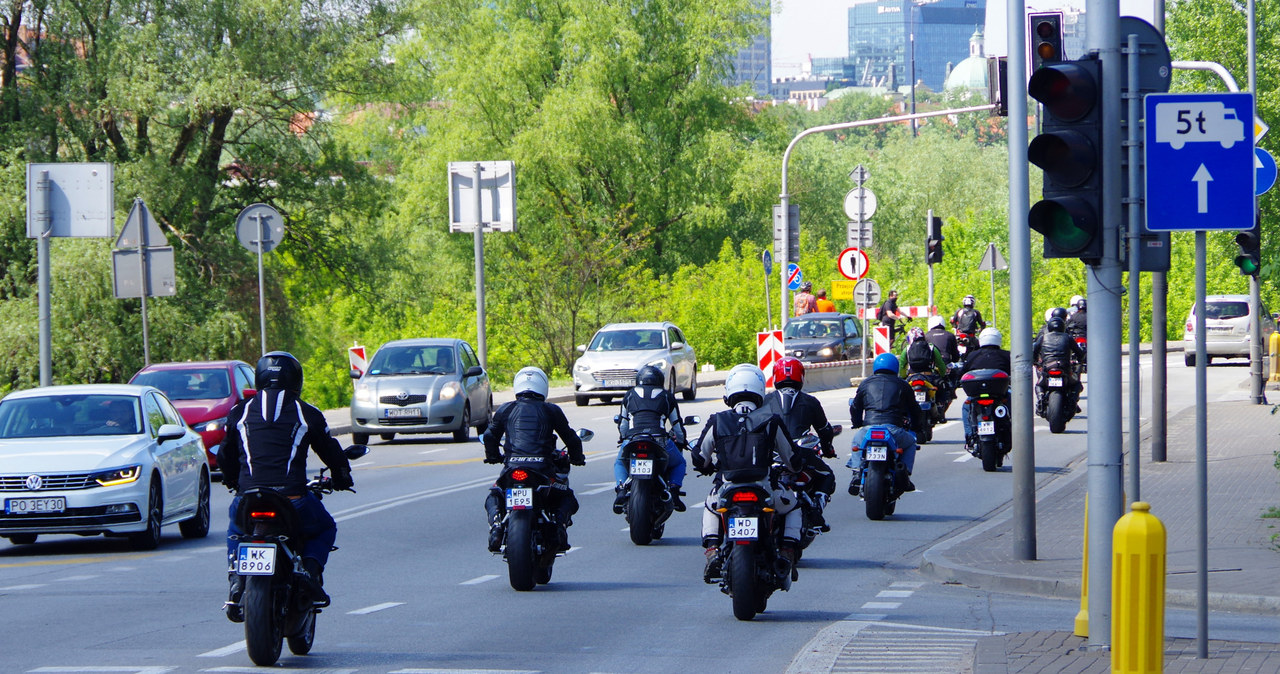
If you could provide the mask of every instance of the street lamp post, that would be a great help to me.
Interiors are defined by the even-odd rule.
[[[910,94],[910,114],[915,116],[916,110],[916,94],[915,90],[916,78],[915,31],[915,17],[916,9],[919,5],[913,2],[910,9],[909,24],[909,38],[910,80],[909,84]],[[917,120],[913,117],[911,120],[911,125],[913,137],[917,136]]]

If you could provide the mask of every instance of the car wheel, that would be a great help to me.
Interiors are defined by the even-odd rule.
[[[366,433],[352,433],[352,440],[353,444],[363,445],[368,443],[370,439],[370,434]]]
[[[697,368],[695,362],[693,373],[691,377],[690,386],[682,395],[685,401],[692,401],[696,399],[697,389]]]
[[[453,432],[453,438],[455,442],[465,442],[469,440],[471,425],[471,417],[469,404],[465,404],[462,412],[461,423],[458,429]]]
[[[192,518],[179,522],[179,529],[183,538],[203,538],[207,536],[210,529],[211,518],[210,493],[210,483],[207,474],[203,470],[199,480],[196,511]]]
[[[589,397],[584,395],[579,395],[575,394],[574,399],[575,405],[579,407],[585,407],[589,405]]]
[[[676,374],[674,369],[668,373],[667,379],[668,383],[667,390],[674,397],[677,392]]]
[[[30,533],[20,533],[18,534],[12,534],[7,536],[11,543],[17,545],[26,545],[35,543],[39,535]]]
[[[162,515],[163,510],[162,505],[161,489],[156,476],[152,476],[149,492],[148,503],[148,509],[146,515],[147,526],[144,531],[131,534],[127,537],[132,547],[137,550],[151,550],[157,548],[160,543]]]

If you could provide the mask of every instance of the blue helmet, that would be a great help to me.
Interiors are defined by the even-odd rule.
[[[883,370],[890,371],[895,374],[898,373],[900,365],[897,356],[891,353],[884,353],[875,357],[873,364],[873,372],[879,372]]]

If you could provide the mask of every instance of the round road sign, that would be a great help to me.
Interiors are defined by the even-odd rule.
[[[798,290],[801,286],[803,282],[803,275],[800,269],[796,263],[789,263],[787,267],[787,287],[791,290]]]
[[[283,238],[284,231],[283,218],[277,210],[267,204],[257,203],[244,208],[236,218],[236,235],[239,242],[251,252],[258,252],[258,242],[261,241],[262,252],[269,252],[275,248]]]
[[[874,306],[880,304],[881,293],[880,286],[875,280],[868,278],[860,279],[854,289],[854,298],[859,306]]]
[[[860,221],[866,221],[873,216],[877,208],[877,201],[875,195],[869,189],[858,187],[848,191],[844,201],[844,211],[851,220]]]
[[[869,260],[867,254],[859,248],[850,247],[841,252],[837,260],[839,272],[848,279],[855,280],[861,279],[867,274],[869,267]]]

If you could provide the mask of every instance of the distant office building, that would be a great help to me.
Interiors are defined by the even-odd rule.
[[[733,62],[733,71],[730,82],[732,85],[749,84],[754,88],[757,97],[762,98],[769,95],[772,78],[771,55],[771,36],[770,23],[765,21],[763,34],[756,36],[751,45],[739,51]],[[767,10],[769,6],[769,0],[756,0],[757,3]]]
[[[969,53],[969,40],[976,29],[985,23],[985,0],[867,0],[856,4],[848,10],[849,60],[858,85],[888,86],[891,90],[911,83],[912,56],[911,37],[914,33],[915,79],[934,91],[942,90],[948,66],[966,58]]]

